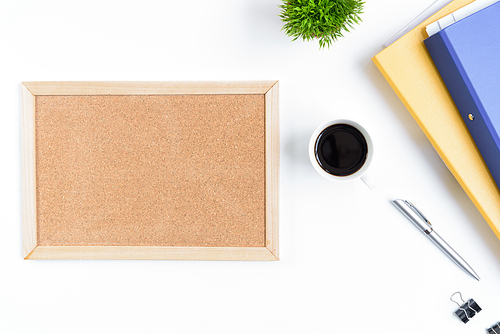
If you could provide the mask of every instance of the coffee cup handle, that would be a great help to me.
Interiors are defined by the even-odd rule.
[[[369,189],[373,190],[376,186],[376,185],[373,181],[369,176],[368,174],[364,174],[364,175],[360,177],[360,178]]]

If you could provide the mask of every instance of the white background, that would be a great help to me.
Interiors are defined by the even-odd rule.
[[[329,333],[479,333],[500,320],[500,243],[370,59],[381,50],[384,42],[429,5],[433,0],[367,0],[361,24],[325,51],[314,42],[292,41],[280,31],[279,0],[189,1],[0,1],[0,219],[0,333],[7,333]],[[281,129],[280,262],[98,261],[26,261],[22,259],[20,122],[21,116],[20,82],[55,80],[175,81],[180,80],[280,80]],[[308,160],[307,143],[317,125],[334,118],[348,118],[360,122],[371,134],[376,149],[370,175],[379,186],[371,192],[360,180],[349,183],[332,183],[315,172]],[[418,206],[433,223],[437,231],[465,258],[482,278],[479,283],[458,268],[390,204],[389,199],[406,198]],[[448,299],[456,291],[476,300],[484,310],[465,325],[453,314],[458,307]]]

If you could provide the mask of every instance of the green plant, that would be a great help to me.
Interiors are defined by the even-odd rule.
[[[320,49],[329,46],[340,37],[343,37],[343,31],[349,32],[349,28],[353,28],[353,24],[358,24],[362,21],[358,14],[362,13],[364,1],[360,0],[283,0],[283,4],[279,6],[282,10],[280,14],[281,19],[285,23],[282,29],[289,37],[294,37],[293,42],[300,37],[305,41],[309,41],[315,39],[319,39]]]

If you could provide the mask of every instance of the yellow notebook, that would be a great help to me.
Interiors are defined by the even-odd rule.
[[[479,152],[448,92],[424,45],[423,41],[427,36],[425,26],[472,2],[472,0],[455,0],[436,13],[371,59],[374,62],[423,131],[442,159],[499,239],[500,239],[500,193]]]

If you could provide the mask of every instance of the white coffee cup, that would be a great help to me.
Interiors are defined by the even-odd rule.
[[[373,144],[370,136],[363,126],[353,121],[345,119],[336,119],[322,124],[315,130],[311,137],[309,144],[309,155],[312,165],[319,174],[332,181],[341,182],[345,182],[360,179],[370,188],[374,188],[374,185],[368,177],[366,173],[372,161],[373,155]],[[359,160],[356,166],[357,168],[352,173],[345,175],[337,175],[326,167],[323,163],[323,167],[318,153],[319,145],[322,144],[318,141],[319,137],[324,135],[329,132],[340,127],[336,125],[348,125],[344,128],[358,135],[357,129],[362,136],[359,140],[361,143],[363,138],[367,145],[362,147],[364,152],[366,148],[366,153],[361,156],[364,156],[364,161]],[[334,155],[338,153],[332,153],[329,155]],[[340,146],[339,153],[342,149]],[[335,125],[337,127],[331,127]],[[353,127],[356,130],[352,130]]]

